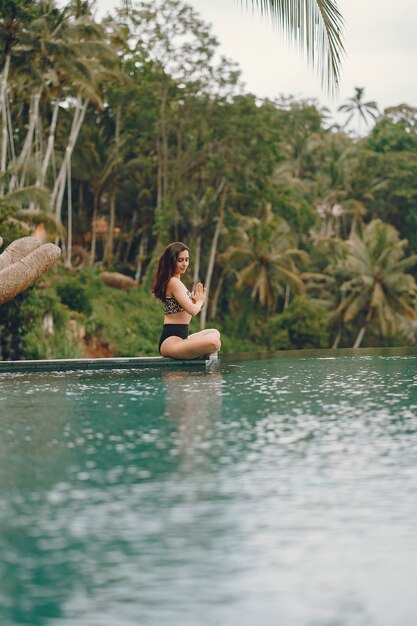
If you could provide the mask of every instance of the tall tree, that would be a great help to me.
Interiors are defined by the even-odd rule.
[[[365,88],[361,87],[355,87],[355,92],[354,96],[350,98],[343,104],[339,106],[338,111],[347,115],[345,123],[345,128],[356,116],[356,133],[359,138],[361,134],[361,124],[363,121],[367,127],[369,123],[369,119],[375,120],[378,116],[379,112],[378,106],[375,101],[369,101],[365,102],[364,99]]]
[[[385,336],[395,335],[398,329],[398,321],[403,317],[416,320],[417,316],[414,306],[417,296],[417,286],[414,279],[407,271],[417,264],[417,254],[405,258],[405,251],[408,241],[399,239],[396,229],[378,220],[373,220],[364,229],[362,237],[356,234],[346,242],[347,254],[337,265],[335,270],[345,277],[341,287],[342,298],[334,316],[344,324],[359,321],[360,327],[353,347],[357,348],[361,345],[366,331],[373,324],[374,330]]]
[[[296,247],[295,239],[287,223],[282,218],[278,218],[267,208],[263,219],[244,217],[240,217],[241,225],[238,229],[239,243],[230,246],[221,256],[222,261],[227,264],[233,264],[236,269],[237,288],[250,287],[252,299],[256,301],[270,313],[275,312],[279,296],[286,301],[286,290],[290,288],[296,293],[304,293],[304,286],[298,265],[307,260],[308,255]]]

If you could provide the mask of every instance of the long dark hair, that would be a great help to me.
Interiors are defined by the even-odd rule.
[[[181,252],[185,251],[189,252],[189,248],[182,242],[175,242],[168,245],[163,252],[158,262],[155,273],[152,287],[152,291],[156,298],[162,300],[164,299],[168,282],[175,273],[176,265],[179,256]]]

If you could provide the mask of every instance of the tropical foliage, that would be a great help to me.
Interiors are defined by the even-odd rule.
[[[391,226],[383,223],[379,220],[373,220],[363,228],[362,237],[355,234],[346,242],[347,254],[337,265],[336,270],[345,279],[340,288],[342,299],[334,314],[340,317],[342,325],[357,319],[362,319],[361,326],[353,347],[359,347],[370,322],[384,336],[397,334],[398,319],[405,318],[417,320],[416,308],[417,286],[413,277],[406,272],[417,264],[417,255],[406,257],[404,251],[408,241],[399,239],[397,231]]]
[[[364,122],[367,126],[369,119],[374,120],[377,118],[379,113],[377,103],[373,101],[364,102],[364,95],[365,89],[362,87],[356,87],[354,97],[349,98],[347,102],[341,105],[338,109],[339,112],[346,114],[347,118],[345,123],[346,127],[356,116],[357,126],[357,136],[360,136],[361,130],[361,123]]]
[[[304,286],[298,264],[308,259],[307,253],[297,248],[294,235],[286,221],[282,218],[273,216],[271,209],[267,206],[267,214],[261,219],[254,217],[240,217],[241,225],[237,229],[239,244],[230,246],[221,256],[221,260],[226,264],[233,264],[235,268],[237,281],[236,285],[238,289],[249,286],[251,291],[251,297],[272,314],[276,309],[279,297],[284,298],[291,288],[296,293],[304,293]]]
[[[99,21],[90,2],[32,2],[13,0],[0,15],[0,231],[6,246],[19,237],[35,235],[43,245],[60,244],[63,260],[57,273],[50,272],[29,294],[30,308],[23,295],[1,306],[3,358],[15,354],[60,356],[107,348],[111,353],[155,354],[161,311],[148,293],[155,261],[165,243],[183,239],[191,248],[190,284],[202,280],[208,288],[208,301],[200,321],[221,328],[226,350],[367,345],[410,345],[416,343],[415,258],[417,251],[417,110],[408,105],[393,106],[382,113],[361,87],[340,107],[349,124],[341,128],[316,101],[283,96],[264,101],[245,91],[236,63],[221,56],[215,36],[193,8],[179,0],[131,3]],[[337,83],[342,52],[341,19],[333,2],[311,2],[303,15],[298,34],[331,86]],[[286,34],[292,37],[297,3],[256,3],[278,21]],[[102,270],[120,272],[133,278],[137,287],[127,293],[105,286],[99,276]],[[317,7],[333,15],[316,26]],[[19,327],[11,322],[13,316],[23,320]]]

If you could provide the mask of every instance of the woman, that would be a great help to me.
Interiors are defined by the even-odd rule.
[[[166,247],[158,262],[152,289],[155,296],[164,303],[164,324],[159,343],[159,351],[162,356],[180,359],[193,359],[219,351],[221,345],[219,332],[214,329],[208,329],[188,335],[188,326],[191,318],[200,312],[204,304],[206,296],[206,291],[201,282],[197,284],[194,292],[189,292],[181,281],[181,277],[186,271],[189,265],[189,248],[181,242],[175,242]]]

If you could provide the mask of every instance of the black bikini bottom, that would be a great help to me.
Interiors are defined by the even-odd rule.
[[[188,335],[188,324],[164,324],[162,330],[159,341],[159,347],[158,345],[159,353],[162,344],[168,337],[175,336],[179,337],[182,339],[187,339]]]

